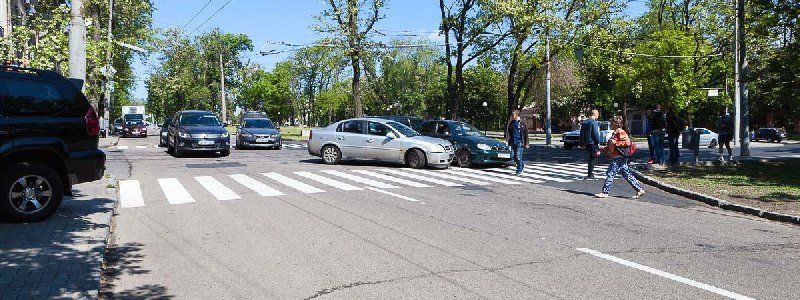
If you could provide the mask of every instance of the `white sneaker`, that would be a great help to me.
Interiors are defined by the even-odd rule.
[[[607,194],[603,193],[599,193],[594,195],[596,199],[597,198],[607,198],[610,196]]]
[[[636,194],[636,195],[633,196],[633,199],[639,199],[646,193],[644,189],[639,190]]]

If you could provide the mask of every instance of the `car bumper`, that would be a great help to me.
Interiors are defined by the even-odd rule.
[[[452,163],[454,156],[454,152],[442,152],[440,153],[428,153],[427,157],[427,161],[429,166],[440,167],[444,167],[448,166]]]
[[[215,151],[222,151],[230,149],[230,138],[201,139],[197,138],[179,138],[176,147],[184,151],[208,152]]]
[[[507,151],[483,150],[479,150],[472,153],[472,159],[474,163],[482,164],[505,163],[513,160],[512,152]]]
[[[98,149],[94,150],[78,151],[71,151],[65,162],[70,183],[71,184],[76,184],[94,181],[101,179],[103,177],[105,169],[106,156],[104,152]]]
[[[241,141],[241,145],[248,147],[275,147],[281,145],[283,139],[279,138],[271,138],[264,141],[259,142],[258,139],[254,138],[242,138]]]

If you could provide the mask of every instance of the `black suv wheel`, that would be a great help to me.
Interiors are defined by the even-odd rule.
[[[0,177],[0,216],[11,222],[36,222],[51,216],[59,207],[63,197],[62,183],[57,173],[48,167],[39,164],[27,163],[20,163],[10,166]]]

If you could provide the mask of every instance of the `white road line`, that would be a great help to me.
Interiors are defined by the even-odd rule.
[[[412,169],[403,169],[405,170],[417,173],[425,174],[431,176],[462,182],[477,185],[489,185],[490,183],[483,181],[475,180],[470,178],[466,178],[457,176],[453,176],[448,174],[426,170]]]
[[[181,184],[176,178],[159,178],[158,181],[165,196],[170,204],[182,204],[196,202],[189,193]]]
[[[578,172],[585,176],[586,175],[587,167],[586,165],[580,166],[578,165],[572,166],[556,164],[546,164],[548,165],[544,165],[549,168],[567,171]],[[595,174],[604,174],[605,172],[606,171],[600,169],[602,168],[600,167],[595,166]]]
[[[525,167],[542,171],[550,172],[554,174],[562,174],[566,176],[586,176],[586,171],[582,172],[562,170],[563,169],[552,168],[545,164],[536,164],[526,163]],[[514,169],[514,167],[507,167],[510,169]]]
[[[321,193],[325,192],[325,191],[304,183],[288,177],[277,173],[271,172],[273,173],[261,173],[261,175],[265,176],[280,183],[307,194],[316,193]]]
[[[610,261],[659,276],[704,290],[726,297],[739,300],[755,300],[752,298],[722,289],[703,283],[699,282],[650,267],[646,266],[594,250],[586,248],[578,248],[575,250],[582,252]]]
[[[137,180],[123,180],[119,182],[119,196],[120,206],[123,208],[141,207],[145,206],[139,181]]]
[[[130,147],[126,146],[117,146],[117,149],[120,150],[126,150]]]
[[[429,185],[425,184],[405,179],[396,177],[365,170],[353,170],[352,172],[374,177],[383,180],[397,183],[414,187],[432,187]]]
[[[400,187],[393,185],[374,180],[342,172],[333,170],[323,170],[319,172],[321,172],[336,176],[356,182],[378,188],[400,188]]]
[[[199,183],[210,193],[218,200],[230,200],[241,199],[241,197],[233,191],[221,183],[217,180],[210,176],[201,176],[193,178]]]
[[[531,183],[542,183],[545,181],[521,177],[513,176],[505,174],[502,174],[498,172],[490,172],[481,170],[477,170],[468,168],[454,168],[453,171],[458,171],[470,173],[478,175],[482,175],[495,177],[509,180],[513,180]]]
[[[409,173],[398,170],[392,169],[377,169],[376,170],[396,175],[432,183],[450,187],[460,187],[465,185],[457,183],[437,179],[420,175],[414,174]]]
[[[578,168],[583,167],[587,167],[587,164],[569,163],[564,163],[563,166],[573,166]],[[595,169],[602,170],[607,170],[607,166],[597,165],[596,164]]]
[[[239,183],[248,188],[254,191],[260,195],[266,197],[277,196],[281,196],[285,194],[260,182],[246,175],[242,174],[233,174],[228,177],[230,177]]]
[[[493,177],[474,174],[468,172],[451,170],[450,169],[442,170],[437,172],[447,173],[455,175],[469,177],[487,181],[510,185],[520,184],[519,182],[502,179],[497,178]]]
[[[565,182],[570,182],[573,180],[562,179],[562,178],[540,175],[525,169],[521,175],[523,177],[528,177],[533,178],[550,181],[560,182],[564,183]],[[500,172],[508,174],[512,174],[515,173],[515,170],[499,168],[494,168],[492,169],[487,169],[488,172]]]
[[[137,149],[146,149],[149,147],[145,146],[136,146]]]
[[[418,202],[419,200],[413,198],[387,191],[374,187],[368,187],[366,188],[377,192],[396,197],[401,199],[410,201],[414,202]]]
[[[340,190],[351,191],[363,190],[362,188],[358,187],[342,182],[325,177],[312,173],[304,171],[300,171],[298,172],[294,172],[294,174],[298,175],[325,185],[340,189]]]

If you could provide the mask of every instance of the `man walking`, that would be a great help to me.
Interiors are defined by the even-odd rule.
[[[515,109],[512,113],[512,118],[508,124],[505,132],[505,136],[508,144],[511,147],[513,158],[516,164],[516,175],[521,175],[524,167],[524,157],[523,159],[524,150],[528,145],[528,130],[526,124],[521,120],[519,111]]]
[[[679,159],[679,137],[684,126],[682,121],[679,116],[675,113],[674,109],[670,108],[666,116],[666,124],[667,136],[669,151],[669,163],[674,165],[678,163]]]
[[[663,143],[665,137],[666,117],[662,110],[661,104],[656,104],[655,109],[649,114],[650,128],[649,136],[650,156],[649,164],[658,163],[663,165],[665,162]]]
[[[580,144],[585,148],[588,153],[588,175],[585,180],[595,179],[594,172],[594,167],[595,161],[599,156],[599,147],[600,141],[599,124],[598,120],[599,116],[599,110],[593,109],[589,117],[581,123],[580,136]]]
[[[723,156],[723,147],[727,147],[728,157],[728,161],[732,160],[732,155],[731,142],[733,138],[734,121],[732,116],[725,111],[721,111],[719,117],[717,121],[717,126],[719,149],[719,161],[724,162],[725,160]]]

